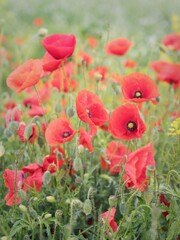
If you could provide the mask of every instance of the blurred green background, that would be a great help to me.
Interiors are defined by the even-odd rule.
[[[172,31],[171,24],[171,16],[180,13],[180,0],[152,0],[148,1],[144,0],[84,0],[68,0],[64,1],[60,0],[0,0],[1,7],[0,14],[1,22],[4,18],[5,30],[10,31],[12,35],[23,34],[31,28],[33,19],[37,17],[42,17],[44,21],[43,27],[48,28],[49,33],[58,32],[62,32],[78,34],[101,34],[108,28],[111,37],[124,36],[134,36],[132,35],[144,36],[146,40],[152,41],[156,39],[153,38],[159,38]]]

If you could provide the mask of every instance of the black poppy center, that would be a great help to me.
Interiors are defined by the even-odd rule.
[[[137,124],[135,122],[131,121],[129,121],[126,126],[129,131],[135,131],[137,128]]]
[[[70,135],[71,137],[71,133],[69,132],[64,132],[62,137],[65,138],[69,137]]]
[[[136,91],[134,94],[134,98],[142,98],[142,92],[140,91]]]
[[[86,109],[87,115],[88,113],[89,118],[92,118],[92,116],[89,110],[90,109]]]

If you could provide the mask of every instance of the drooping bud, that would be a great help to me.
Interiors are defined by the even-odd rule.
[[[44,217],[46,219],[48,219],[52,217],[52,214],[47,213]]]
[[[32,136],[33,130],[32,125],[29,125],[25,128],[24,133],[24,138],[26,141],[30,139],[29,138]]]
[[[45,28],[40,28],[38,32],[38,36],[40,37],[44,37],[48,34],[48,30]]]
[[[27,212],[27,207],[21,204],[20,203],[19,208],[20,210],[25,213]]]
[[[87,215],[89,215],[92,211],[92,205],[90,199],[86,199],[83,205],[83,212]]]
[[[116,209],[118,201],[118,200],[116,196],[115,195],[111,195],[113,196],[110,196],[108,200],[109,202],[110,208],[111,208],[115,207]]]
[[[146,204],[150,204],[153,198],[153,191],[151,189],[147,189],[143,192],[143,196],[145,200]]]
[[[58,220],[60,220],[62,216],[63,213],[62,210],[58,209],[59,210],[56,210],[55,214],[55,218]]]

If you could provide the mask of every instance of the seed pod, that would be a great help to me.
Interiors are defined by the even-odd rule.
[[[87,215],[89,215],[92,211],[92,205],[90,199],[86,199],[83,205],[83,212]]]

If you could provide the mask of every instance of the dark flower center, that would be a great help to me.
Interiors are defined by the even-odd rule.
[[[129,131],[133,131],[137,129],[137,124],[135,122],[131,121],[129,121],[126,126]]]
[[[140,91],[136,91],[134,94],[134,98],[142,98],[142,92]]]
[[[86,109],[87,115],[88,113],[89,118],[92,118],[92,116],[89,110],[90,109]]]
[[[62,137],[65,138],[69,137],[70,135],[71,137],[71,133],[69,132],[64,132]]]

